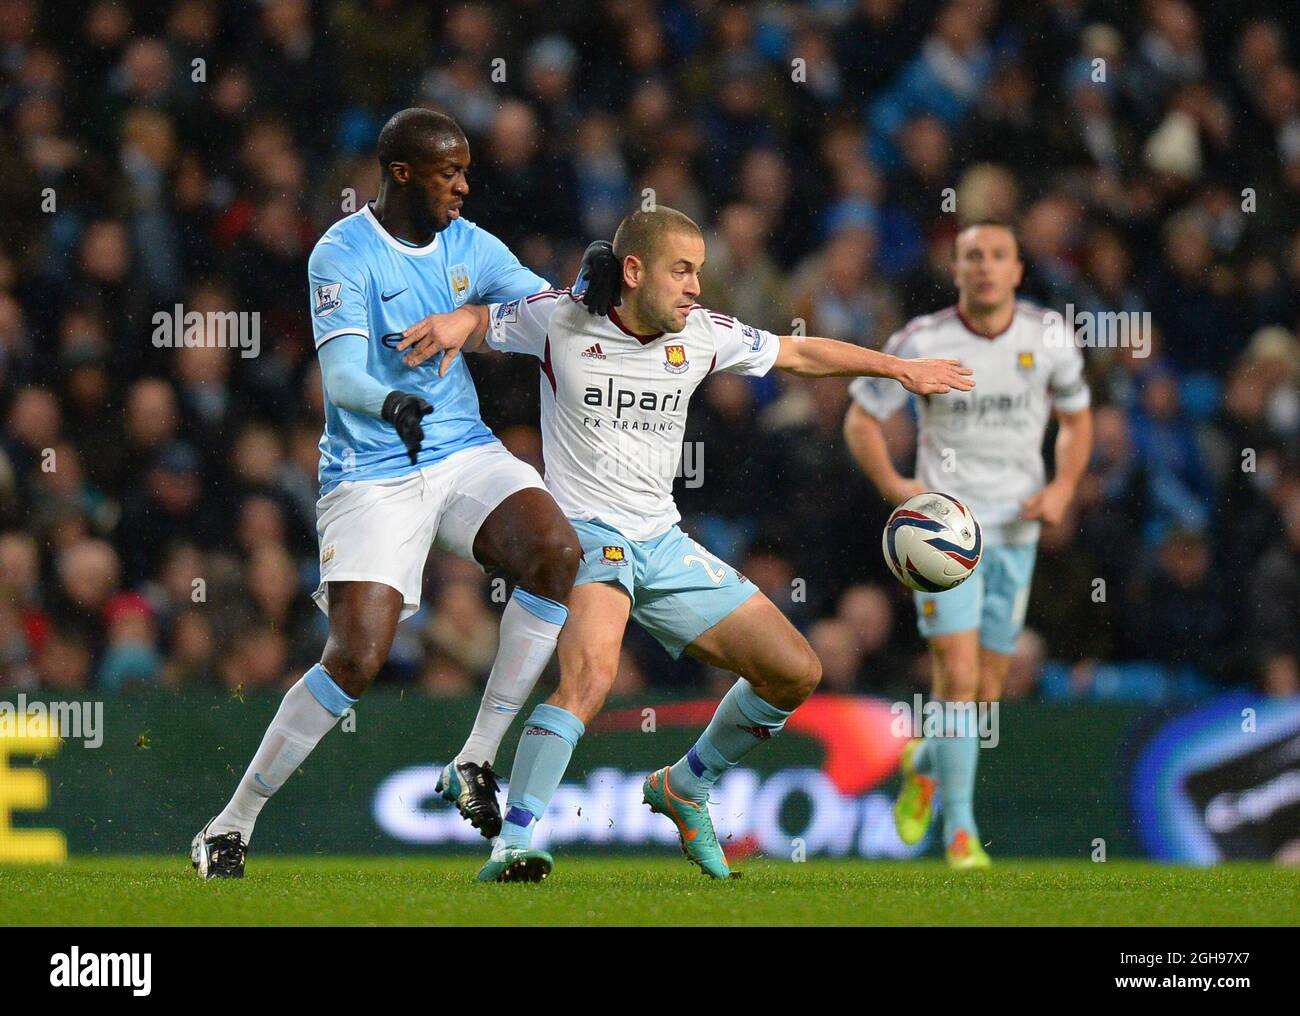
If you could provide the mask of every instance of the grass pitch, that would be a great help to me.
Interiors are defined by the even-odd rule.
[[[953,873],[940,861],[906,863],[814,860],[804,863],[745,860],[742,879],[711,883],[681,858],[596,858],[559,855],[554,875],[539,885],[479,885],[472,880],[482,858],[468,854],[452,858],[252,857],[244,881],[199,882],[184,856],[77,858],[59,867],[0,867],[0,926],[169,925],[727,925],[1300,925],[1300,882],[1294,871],[1263,865],[1233,864],[1211,869],[1189,869],[1130,862],[997,862],[992,871]]]

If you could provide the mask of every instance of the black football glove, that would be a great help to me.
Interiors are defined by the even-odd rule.
[[[607,316],[612,308],[621,304],[622,264],[614,254],[612,244],[604,240],[591,243],[586,249],[579,269],[578,281],[587,280],[583,303],[589,314]]]
[[[423,437],[422,417],[433,412],[433,406],[420,396],[395,390],[388,394],[382,407],[381,416],[383,420],[392,424],[405,445],[412,465],[416,463]]]

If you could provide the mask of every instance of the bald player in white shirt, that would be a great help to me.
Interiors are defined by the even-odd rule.
[[[502,832],[479,880],[539,880],[551,871],[551,856],[531,847],[532,832],[562,777],[578,739],[601,707],[617,673],[626,623],[632,617],[676,657],[684,653],[740,675],[699,740],[683,759],[650,775],[643,786],[647,804],[676,823],[684,852],[712,878],[730,875],[706,808],[711,785],[749,750],[780,732],[791,712],[816,688],[822,668],[812,648],[780,611],[745,578],[682,532],[672,496],[690,397],[715,370],[760,376],[775,366],[803,376],[876,376],[923,395],[973,388],[970,372],[953,360],[906,360],[836,340],[773,335],[697,305],[706,248],[699,227],[682,213],[661,206],[623,219],[612,249],[622,266],[622,304],[607,317],[591,315],[569,291],[550,291],[490,308],[490,347],[533,355],[541,361],[541,413],[546,483],[578,534],[584,552],[559,647],[561,676],[558,690],[528,718],[515,758]]]
[[[1024,272],[1013,230],[1003,223],[987,222],[967,226],[954,240],[954,280],[960,294],[957,306],[915,319],[888,340],[884,351],[898,356],[957,357],[981,379],[978,393],[949,392],[919,399],[916,479],[901,477],[890,458],[881,424],[906,406],[909,397],[897,387],[865,379],[854,382],[844,430],[851,452],[885,499],[894,505],[928,489],[954,496],[971,508],[982,528],[985,550],[977,571],[962,585],[939,594],[915,593],[919,630],[928,639],[934,663],[933,695],[938,701],[990,703],[999,699],[1027,607],[1041,522],[1060,522],[1086,469],[1091,447],[1090,397],[1081,354],[1058,319],[1053,329],[1043,309],[1015,299]],[[907,843],[919,842],[929,827],[936,784],[943,804],[946,854],[953,868],[986,867],[991,862],[981,844],[972,808],[979,743],[971,730],[951,730],[948,736],[911,741],[902,755],[903,788],[894,811],[900,835]],[[1048,483],[1041,450],[1050,416],[1058,419],[1054,478]]]

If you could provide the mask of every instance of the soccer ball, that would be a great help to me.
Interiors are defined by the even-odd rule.
[[[982,551],[982,536],[979,524],[970,510],[954,498],[938,492],[925,492],[913,496],[893,510],[884,531],[882,541],[886,563],[895,576],[908,587],[918,591],[936,593],[953,588],[968,579],[979,563]]]

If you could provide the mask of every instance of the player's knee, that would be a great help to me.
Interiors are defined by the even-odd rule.
[[[809,697],[820,683],[822,672],[821,661],[811,646],[805,644],[775,668],[757,668],[752,672],[743,674],[765,699],[780,709],[793,710]]]
[[[803,649],[787,667],[781,685],[781,694],[782,702],[777,703],[781,708],[791,709],[806,700],[815,690],[819,684],[822,676],[822,665],[820,659],[810,645],[805,645]]]
[[[330,675],[343,691],[355,698],[363,694],[373,682],[384,662],[385,656],[373,645],[356,646],[332,644],[327,646],[322,658],[322,664]]]
[[[980,675],[978,665],[975,661],[968,661],[959,657],[944,660],[941,664],[942,673],[944,678],[944,697],[953,701],[966,701],[973,700],[979,687]]]
[[[519,582],[533,592],[558,601],[564,601],[573,587],[581,555],[581,548],[571,528],[565,527],[567,531],[550,530],[537,535],[531,548],[530,560]]]
[[[800,666],[796,686],[804,699],[810,696],[820,684],[823,671],[821,662],[815,651],[809,645]]]

